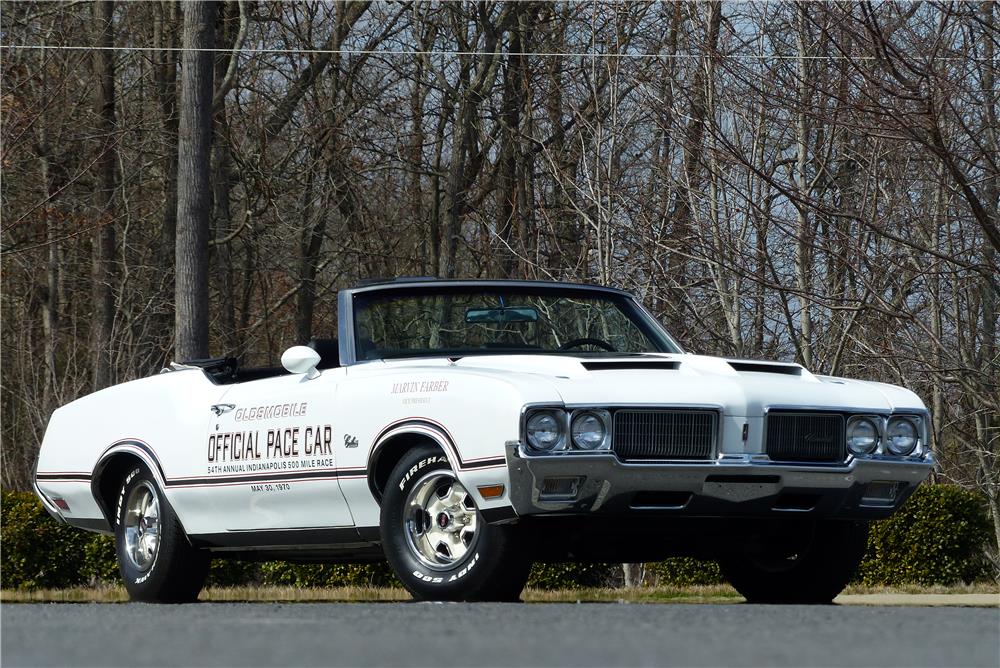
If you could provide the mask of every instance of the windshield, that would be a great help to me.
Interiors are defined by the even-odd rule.
[[[628,297],[613,292],[561,289],[552,290],[515,288],[490,289],[481,287],[443,290],[393,291],[359,294],[354,297],[355,331],[358,360],[369,360],[400,357],[543,353],[588,354],[666,352],[679,352],[662,330]]]

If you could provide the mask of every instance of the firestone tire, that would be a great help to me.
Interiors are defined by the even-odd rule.
[[[517,601],[527,581],[531,563],[521,545],[515,527],[489,525],[484,521],[472,495],[457,479],[446,457],[438,448],[428,445],[412,449],[400,460],[390,475],[381,506],[380,528],[383,550],[391,566],[408,591],[418,600],[449,601]]]
[[[767,558],[745,554],[731,555],[719,561],[722,573],[732,586],[751,603],[778,604],[829,604],[846,586],[856,572],[865,554],[868,532],[868,522],[827,521],[816,523],[811,539],[795,554],[777,555]]]
[[[153,478],[145,467],[136,466],[125,475],[116,506],[115,540],[119,568],[131,600],[158,603],[179,603],[195,601],[205,581],[210,561],[209,554],[191,547],[176,517]]]

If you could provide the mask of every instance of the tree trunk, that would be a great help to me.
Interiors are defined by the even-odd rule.
[[[521,8],[516,8],[518,24],[510,33],[510,55],[508,55],[503,85],[503,95],[501,110],[503,130],[498,163],[498,174],[496,192],[498,211],[496,228],[500,243],[498,255],[500,259],[500,275],[510,278],[516,278],[524,272],[519,272],[518,250],[521,246],[516,238],[520,219],[524,212],[520,210],[518,175],[521,125],[521,114],[524,103],[524,82],[526,59],[523,54],[527,19]]]
[[[222,350],[226,356],[237,356],[243,349],[237,330],[235,310],[235,272],[233,264],[233,238],[232,191],[237,181],[233,166],[231,130],[225,100],[225,90],[214,90],[213,95],[213,145],[212,156],[213,226],[214,252],[210,257],[215,284],[216,302],[220,320]],[[220,5],[220,14],[216,42],[231,50],[238,40],[237,27],[240,22],[239,10],[236,5]],[[226,57],[215,59],[215,81],[224,82],[229,68],[236,55],[231,53]]]
[[[114,323],[114,294],[113,290],[115,242],[115,211],[114,207],[116,147],[115,124],[115,77],[113,56],[114,32],[113,22],[114,0],[96,0],[94,7],[94,16],[98,34],[97,44],[102,48],[94,53],[94,73],[96,82],[94,98],[94,113],[97,123],[96,133],[101,141],[100,152],[95,162],[98,185],[96,196],[97,221],[93,239],[92,272],[93,326],[91,339],[93,368],[92,387],[95,391],[110,385],[113,378],[110,349]]]
[[[208,246],[211,200],[210,178],[212,129],[213,71],[216,3],[211,1],[197,1],[184,5],[183,49],[178,152],[178,208],[175,259],[176,282],[175,343],[175,358],[180,361],[208,356],[209,295]]]
[[[798,293],[800,329],[799,350],[802,364],[807,367],[811,366],[813,360],[812,337],[812,323],[810,309],[811,275],[811,239],[813,233],[807,213],[810,188],[806,171],[807,165],[809,132],[808,121],[809,106],[811,99],[806,58],[807,40],[807,21],[805,4],[799,2],[796,6],[798,57],[799,104],[796,131],[797,158],[796,162],[797,218],[797,237],[795,267]]]
[[[996,35],[994,13],[995,2],[986,2],[979,7],[984,27],[982,90],[986,103],[983,107],[988,120],[985,140],[986,150],[996,158],[1000,153],[1000,117],[998,99],[994,41],[989,38],[990,34]],[[994,528],[994,538],[997,550],[995,567],[1000,571],[1000,474],[997,469],[997,459],[995,455],[1000,455],[997,415],[987,411],[982,417],[982,423],[977,422],[977,428],[981,435],[981,446],[978,450],[982,479],[988,482],[984,486],[991,512]],[[997,355],[997,302],[996,275],[987,275],[982,278],[983,329],[980,359],[982,368],[995,378],[1000,368]],[[990,169],[982,187],[985,206],[995,221],[1000,219],[1000,172]],[[984,239],[983,254],[987,266],[996,266],[996,247]],[[993,453],[992,458],[984,453]]]
[[[672,298],[677,307],[670,322],[670,329],[676,334],[685,330],[684,305],[686,301],[685,286],[688,282],[690,270],[688,259],[693,242],[694,204],[702,188],[703,176],[704,137],[708,119],[709,106],[708,91],[708,71],[718,45],[722,14],[721,2],[715,1],[708,4],[708,28],[699,65],[693,77],[687,127],[684,132],[683,185],[678,192],[670,218],[673,224],[674,247],[679,251],[674,269],[674,282],[678,289],[673,290]],[[691,12],[697,12],[697,5],[691,5]]]

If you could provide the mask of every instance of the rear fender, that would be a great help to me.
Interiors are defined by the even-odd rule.
[[[121,455],[128,455],[142,462],[153,477],[158,487],[163,492],[164,500],[168,504],[166,478],[158,457],[152,447],[143,441],[136,439],[125,439],[116,442],[109,446],[100,456],[94,468],[91,480],[91,489],[94,497],[104,514],[110,528],[113,532],[117,521],[116,512],[113,502],[109,503],[107,497],[101,488],[102,480],[110,465]],[[178,521],[183,525],[183,520],[178,516]]]

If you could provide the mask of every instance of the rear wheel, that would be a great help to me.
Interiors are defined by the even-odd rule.
[[[206,577],[210,560],[207,553],[194,548],[189,544],[175,515],[163,496],[152,476],[145,467],[137,466],[125,476],[117,503],[116,545],[119,568],[131,600],[170,603],[196,601]]]
[[[855,573],[865,553],[868,531],[868,522],[826,521],[817,523],[806,532],[787,541],[794,547],[738,553],[719,560],[723,574],[733,587],[751,603],[804,603],[818,604],[829,603],[843,590]]]
[[[472,493],[462,485],[440,450],[432,446],[421,446],[408,452],[392,470],[382,502],[381,519],[382,544],[388,561],[403,584],[419,600],[517,600],[527,580],[530,563],[520,545],[514,527],[488,525],[483,519]]]

